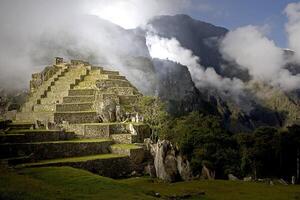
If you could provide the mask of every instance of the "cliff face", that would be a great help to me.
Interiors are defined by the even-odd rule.
[[[278,117],[281,123],[281,125],[286,126],[294,124],[299,124],[300,122],[300,107],[299,98],[296,96],[297,94],[296,90],[294,93],[284,92],[278,89],[263,84],[255,83],[251,83],[250,86],[253,92],[254,92],[261,103],[263,105],[267,108],[274,111],[278,113]]]
[[[181,65],[167,60],[153,59],[153,63],[158,80],[157,87],[157,95],[161,98],[168,103],[168,110],[172,115],[177,116],[193,111],[200,111],[208,113],[216,113],[216,108],[207,101],[206,101],[204,96],[196,87],[186,66]]]
[[[160,36],[168,38],[174,37],[180,42],[182,46],[188,49],[192,50],[193,53],[201,58],[200,64],[207,67],[213,65],[217,72],[221,71],[220,64],[221,56],[218,50],[217,43],[219,38],[223,37],[228,31],[227,29],[220,27],[215,26],[211,24],[194,19],[187,15],[177,15],[173,16],[159,16],[154,18],[147,23],[154,28]]]

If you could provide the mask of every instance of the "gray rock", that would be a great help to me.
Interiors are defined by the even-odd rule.
[[[149,140],[144,142],[146,142],[146,149],[150,150],[151,153],[153,157],[156,176],[160,179],[161,179],[168,182],[173,182],[177,180],[178,179],[187,180],[191,180],[192,178],[192,174],[190,169],[189,162],[185,159],[183,159],[181,155],[177,155],[177,153],[174,147],[169,141],[165,140],[160,141],[160,140],[155,144],[151,143],[151,141]]]
[[[228,180],[235,181],[239,180],[237,177],[232,174],[228,174]]]
[[[177,158],[177,166],[180,176],[184,181],[188,181],[192,179],[192,174],[190,166],[189,161],[182,156],[183,155],[178,155]]]
[[[244,176],[243,181],[248,182],[252,181],[252,177],[251,176],[249,177],[245,177]]]
[[[156,176],[155,166],[153,164],[149,164],[145,166],[145,168],[144,173],[148,175],[152,178],[155,178]]]
[[[209,169],[207,166],[203,165],[201,174],[201,178],[203,179],[214,180],[215,178],[215,171]]]

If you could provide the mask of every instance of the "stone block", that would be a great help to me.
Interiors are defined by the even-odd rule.
[[[135,136],[130,134],[113,134],[111,135],[110,136],[110,137],[114,142],[122,144],[131,144],[135,142]]]
[[[93,103],[67,103],[69,104],[63,103],[65,104],[57,104],[56,107],[56,111],[59,112],[76,111],[89,111],[93,110]]]
[[[77,112],[79,111],[75,111],[71,112],[55,112],[54,115],[54,122],[60,124],[64,121],[65,121],[71,124],[80,123],[96,123],[97,121],[97,113],[94,111],[83,111]]]
[[[81,140],[75,141],[69,140],[71,141],[61,141],[41,142],[29,143],[7,144],[0,144],[0,157],[3,158],[12,157],[16,157],[28,155],[32,155],[32,159],[36,161],[39,160],[59,158],[63,158],[79,156],[83,156],[97,154],[105,154],[110,153],[110,148],[109,148],[113,141],[105,140]]]
[[[95,90],[93,89],[72,89],[74,90],[69,90],[69,91],[68,95],[71,96],[80,96],[89,95],[93,95],[95,94]]]
[[[63,103],[78,103],[89,102],[93,102],[95,100],[95,96],[93,95],[88,95],[90,96],[86,95],[88,96],[71,96],[63,97]]]

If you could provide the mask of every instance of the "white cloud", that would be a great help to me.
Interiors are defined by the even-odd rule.
[[[222,77],[211,67],[205,69],[199,64],[200,58],[194,55],[191,50],[183,48],[177,39],[173,38],[169,39],[160,37],[154,34],[148,33],[146,41],[151,57],[156,58],[163,59],[167,59],[181,64],[187,66],[192,78],[192,79],[198,89],[209,87],[213,88],[218,90],[222,95],[227,96],[233,95],[235,99],[242,93],[244,86],[243,82],[237,78],[231,79]]]
[[[121,26],[126,29],[135,28],[138,26],[143,24],[150,18],[157,15],[173,15],[179,13],[185,9],[189,4],[189,0],[136,0],[109,0],[111,1],[103,0],[91,1],[87,1],[87,6],[90,14],[95,15],[99,17],[110,21]]]
[[[249,25],[251,26],[241,27],[236,29],[236,30],[229,32],[221,42],[221,52],[224,58],[230,61],[235,61],[242,69],[247,69],[249,73],[254,80],[262,81],[269,84],[273,86],[277,86],[285,90],[291,90],[296,89],[300,87],[300,77],[291,75],[288,70],[284,69],[286,62],[284,58],[283,50],[276,46],[274,42],[270,40],[264,35],[262,30],[258,27],[253,26]]]
[[[295,51],[295,56],[294,58],[296,62],[300,63],[300,2],[298,3],[292,3],[287,6],[284,11],[288,18],[288,22],[286,25],[286,30],[288,38],[289,46],[289,48]]]

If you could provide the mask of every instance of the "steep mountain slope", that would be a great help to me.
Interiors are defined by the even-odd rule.
[[[249,86],[254,93],[261,102],[261,104],[270,109],[275,111],[280,114],[280,118],[282,119],[282,125],[285,125],[300,124],[300,108],[299,99],[295,98],[292,94],[285,92],[282,91],[273,87],[264,84],[254,83],[250,83]]]
[[[216,114],[218,113],[215,106],[206,101],[203,95],[196,87],[186,66],[181,65],[168,60],[153,59],[153,63],[158,79],[157,95],[161,98],[168,103],[168,110],[172,115],[177,116],[196,110],[212,114]]]
[[[168,38],[174,37],[180,42],[182,46],[193,51],[193,53],[201,58],[200,64],[207,67],[212,65],[219,73],[221,62],[221,56],[218,51],[217,44],[217,40],[225,35],[228,31],[226,28],[218,27],[208,23],[196,20],[187,15],[176,15],[174,16],[159,16],[152,19],[148,23],[160,36]]]
[[[188,96],[192,99],[201,99],[202,105],[198,104],[192,104],[178,97],[176,99],[186,105],[196,105],[193,110],[199,110],[200,107],[203,107],[203,102],[208,102],[210,106],[219,112],[222,116],[228,128],[235,132],[246,131],[250,131],[259,126],[283,126],[298,122],[299,115],[299,104],[295,103],[299,101],[299,96],[298,92],[285,93],[270,87],[261,87],[254,89],[250,82],[248,88],[245,92],[245,96],[241,99],[239,104],[228,99],[225,99],[216,92],[212,90],[203,90],[196,92],[191,92]],[[245,81],[248,86],[249,76],[247,71],[240,70],[236,63],[229,63],[222,59],[219,49],[218,42],[229,30],[193,19],[185,15],[177,15],[173,16],[159,16],[154,18],[147,23],[155,32],[162,37],[170,38],[175,37],[183,47],[192,50],[193,54],[200,57],[201,66],[212,67],[221,75],[227,77],[237,77]],[[165,71],[167,68],[168,75],[161,76],[161,73],[156,73],[160,76],[160,80],[164,79],[163,86],[165,88],[160,96],[166,96],[169,101],[175,90],[182,94],[184,89],[187,85],[182,83],[177,85],[173,83],[179,79],[189,79],[191,76],[185,76],[184,71],[176,70],[170,71],[170,68],[178,68],[176,64],[171,64],[165,61],[159,62],[153,62],[156,69],[165,66]],[[286,66],[294,73],[299,73],[295,64],[290,64]],[[247,109],[242,108],[247,103]]]

